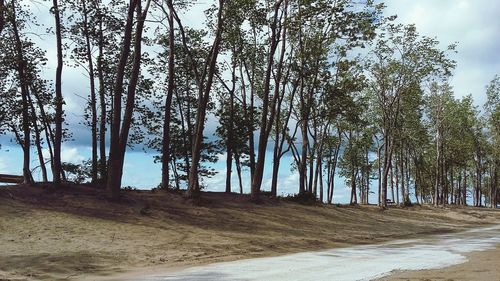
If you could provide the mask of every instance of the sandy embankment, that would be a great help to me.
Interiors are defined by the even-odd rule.
[[[421,281],[437,280],[456,281],[462,280],[465,281],[475,280],[488,281],[500,281],[500,269],[499,265],[500,257],[500,247],[489,250],[464,254],[468,261],[467,262],[444,268],[438,269],[413,271],[395,272],[389,276],[378,280],[381,281],[398,281],[396,280]]]
[[[184,200],[180,195],[161,192],[126,192],[122,203],[109,203],[101,191],[85,187],[73,187],[62,192],[50,192],[41,188],[0,188],[0,279],[43,280],[93,279],[93,276],[105,276],[144,269],[148,271],[158,268],[164,269],[254,257],[274,256],[311,250],[316,250],[386,241],[398,238],[420,237],[426,234],[454,231],[498,221],[500,213],[484,209],[456,208],[451,209],[420,207],[406,209],[392,208],[382,212],[375,206],[360,207],[309,206],[278,200],[267,199],[258,205],[249,202],[246,196],[211,193],[203,194],[203,200],[196,206]]]

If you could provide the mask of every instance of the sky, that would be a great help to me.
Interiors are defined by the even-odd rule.
[[[443,48],[453,43],[458,42],[457,53],[452,56],[458,63],[451,81],[456,97],[462,97],[471,93],[477,106],[482,106],[486,100],[485,87],[493,78],[495,74],[500,74],[500,20],[500,2],[496,0],[383,0],[387,7],[385,15],[398,15],[397,22],[407,24],[414,23],[420,34],[437,39],[441,42]]]
[[[472,93],[476,106],[482,106],[485,100],[485,87],[496,74],[500,74],[500,24],[498,20],[500,13],[500,0],[388,0],[383,2],[387,5],[385,16],[398,15],[397,22],[405,24],[414,23],[421,35],[438,38],[442,48],[458,42],[457,53],[451,56],[458,63],[450,82],[458,98]],[[90,131],[81,122],[85,101],[81,96],[87,96],[88,86],[82,86],[82,79],[86,79],[79,70],[66,67],[63,76],[63,90],[66,102],[67,119],[70,124],[70,129],[76,140],[64,144],[62,149],[63,161],[78,163],[90,157]],[[160,181],[160,165],[153,163],[152,155],[137,150],[127,152],[124,170],[123,185],[141,188],[149,188],[157,186]],[[7,138],[0,136],[0,173],[21,174],[22,160],[21,150]],[[289,169],[292,158],[285,155],[279,177],[280,186],[278,187],[280,194],[297,193],[298,175]],[[49,35],[36,39],[38,45],[47,50],[47,55],[50,59],[43,73],[51,80],[55,69],[55,57],[54,38]],[[207,190],[218,191],[224,190],[225,176],[225,155],[220,155],[220,161],[213,166],[218,173],[215,177],[206,180]],[[44,29],[52,26],[53,20],[48,11],[49,3],[36,1],[32,8],[42,26],[38,28],[39,33],[43,33]],[[349,191],[342,178],[336,178],[335,202],[347,203],[349,199]],[[186,25],[196,26],[202,24],[203,13],[198,9],[182,17]],[[264,190],[270,187],[271,161],[267,161],[264,179]],[[244,179],[245,191],[249,190],[248,175]],[[235,189],[238,183],[235,174],[233,180]],[[36,155],[33,155],[33,166],[36,166]],[[35,178],[40,178],[39,172],[35,172]],[[208,128],[214,128],[213,124],[208,124]],[[204,0],[199,6],[207,4]],[[212,135],[210,129],[205,133]],[[267,159],[271,159],[270,154]]]

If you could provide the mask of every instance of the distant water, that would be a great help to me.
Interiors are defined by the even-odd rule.
[[[480,251],[492,248],[500,243],[500,225],[487,227],[451,234],[436,235],[420,239],[400,240],[374,245],[368,245],[314,252],[307,252],[277,257],[249,259],[231,262],[218,263],[204,266],[195,267],[176,272],[165,274],[158,274],[129,280],[151,281],[170,280],[198,280],[202,281],[215,280],[247,281],[251,280],[282,281],[297,280],[337,280],[341,281],[354,280],[369,280],[385,276],[394,270],[413,270],[439,268],[461,263],[467,261],[463,254],[474,251]]]

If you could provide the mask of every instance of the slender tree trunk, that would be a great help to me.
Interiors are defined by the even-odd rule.
[[[242,181],[241,168],[240,157],[239,153],[235,153],[235,161],[237,173],[239,185],[239,190],[240,194],[243,194],[243,188]]]
[[[16,48],[16,54],[18,77],[21,89],[22,105],[22,117],[23,141],[19,140],[23,150],[23,182],[26,184],[31,184],[32,180],[30,168],[30,148],[31,144],[30,139],[30,120],[29,114],[28,87],[26,84],[28,80],[25,72],[26,62],[24,58],[24,53],[22,43],[19,35],[16,15],[15,0],[12,0],[11,22],[12,24]]]
[[[307,171],[308,143],[307,124],[306,120],[302,120],[301,128],[302,138],[301,156],[300,158],[301,160],[299,164],[299,194],[302,194],[306,192],[307,188],[307,182],[306,175]]]
[[[118,200],[120,193],[122,172],[120,167],[122,167],[121,159],[120,136],[122,105],[122,97],[124,77],[128,58],[130,54],[134,16],[134,11],[140,0],[130,0],[129,4],[125,29],[124,40],[122,44],[122,49],[116,72],[113,99],[113,112],[111,124],[110,149],[109,154],[109,159],[107,175],[107,187],[111,199]]]
[[[323,161],[319,161],[319,180],[320,192],[319,196],[321,204],[322,203],[324,203],[324,195],[323,178]]]
[[[458,170],[458,174],[457,185],[456,196],[455,201],[457,205],[461,205],[463,204],[462,197],[462,174],[459,168]]]
[[[381,206],[382,206],[383,202],[382,201],[382,175],[381,156],[381,150],[383,146],[381,145],[379,145],[377,152],[378,173],[378,205]]]
[[[290,145],[284,153],[283,149],[286,138],[285,135],[287,134],[288,124],[292,113],[294,97],[297,89],[297,87],[293,87],[292,93],[289,95],[290,101],[288,111],[282,125],[281,124],[281,105],[285,94],[286,84],[285,86],[286,77],[283,82],[282,90],[281,99],[278,104],[275,129],[276,129],[275,136],[275,142],[273,154],[273,168],[271,186],[271,192],[272,196],[277,196],[277,186],[278,176],[281,158],[290,148]],[[278,76],[275,83],[279,83]]]
[[[268,137],[270,131],[268,127],[268,121],[271,125],[273,116],[268,116],[270,104],[269,101],[270,85],[271,75],[274,64],[274,56],[278,46],[277,33],[279,17],[278,14],[283,0],[278,0],[274,5],[274,15],[273,22],[271,26],[271,44],[268,56],[267,66],[263,85],[262,98],[262,108],[261,129],[259,134],[258,151],[257,160],[255,166],[255,173],[252,180],[251,189],[251,194],[252,200],[258,200],[263,177],[264,167]]]
[[[466,206],[467,206],[467,176],[466,169],[464,169],[464,183],[462,193],[463,191],[463,196],[462,201],[463,199],[463,205]]]
[[[192,158],[191,165],[188,177],[189,182],[188,185],[187,197],[197,197],[200,191],[198,175],[198,170],[201,154],[203,135],[207,106],[215,72],[216,70],[216,64],[219,53],[220,44],[222,37],[224,18],[223,14],[224,8],[224,0],[219,0],[219,9],[218,14],[216,34],[208,60],[208,72],[203,76],[200,85],[205,85],[199,89],[199,102],[198,106],[193,145],[192,150]],[[204,82],[206,76],[206,84]]]
[[[450,196],[451,194],[451,199],[450,203],[452,204],[456,204],[456,201],[454,199],[455,192],[454,183],[455,185],[454,178],[453,167],[449,167],[450,175],[450,183],[451,189]]]
[[[480,198],[481,178],[481,168],[482,170],[481,163],[481,153],[479,150],[479,146],[480,145],[476,144],[476,161],[475,165],[476,171],[476,179],[474,187],[474,205],[475,207],[479,207],[481,203],[480,202]]]
[[[392,165],[393,160],[391,158],[390,161],[390,165],[389,163],[390,171],[390,182],[391,194],[391,198],[392,202],[395,202],[394,185],[394,172],[393,163]]]
[[[170,151],[170,125],[172,101],[174,91],[175,83],[175,55],[174,48],[175,50],[174,25],[174,13],[172,8],[173,6],[172,0],[168,0],[167,5],[169,8],[168,20],[169,28],[169,41],[168,72],[168,76],[167,95],[165,100],[164,117],[163,129],[162,150],[162,180],[161,184],[162,188],[167,189],[169,185],[169,173]]]
[[[414,160],[414,164],[415,178],[416,176],[414,183],[415,181],[414,187],[416,203],[420,205],[418,193],[418,188],[420,185],[421,179],[420,170],[417,165],[416,160]],[[423,203],[421,199],[420,201]]]
[[[337,128],[338,134],[338,143],[336,147],[334,152],[333,159],[329,160],[333,163],[328,164],[332,167],[330,168],[329,169],[329,176],[330,180],[328,188],[329,189],[328,196],[328,203],[331,204],[333,203],[333,195],[335,184],[335,178],[337,162],[342,142],[342,134],[339,128]]]
[[[56,187],[61,185],[62,170],[61,155],[62,134],[63,114],[63,109],[62,82],[63,57],[62,50],[62,35],[60,15],[59,8],[57,0],[53,0],[53,10],[55,21],[55,25],[57,57],[57,63],[55,85],[55,129],[54,152],[54,171],[53,180]]]
[[[187,106],[186,117],[184,117],[182,105],[179,95],[177,91],[174,91],[176,98],[178,108],[180,117],[182,136],[183,144],[184,142],[183,149],[184,161],[185,163],[186,171],[190,171],[189,152],[190,151],[186,148],[191,146],[187,136],[191,135],[190,114],[190,109],[189,105]],[[186,122],[188,123],[186,127]],[[176,182],[177,180],[177,175],[176,177]]]
[[[33,102],[30,95],[28,93],[28,101],[30,106],[32,118],[33,118],[33,126],[35,134],[35,143],[37,151],[39,163],[40,163],[40,167],[42,174],[42,178],[43,182],[48,182],[47,171],[43,155],[41,142],[40,131],[37,121],[38,119]]]
[[[255,156],[254,133],[254,106],[253,77],[250,76],[245,62],[243,62],[244,67],[245,65],[246,72],[249,77],[250,81],[250,105],[247,104],[247,100],[246,87],[245,81],[243,73],[243,67],[240,65],[239,69],[241,82],[242,97],[242,101],[244,116],[246,122],[247,128],[247,139],[249,147],[249,155],[250,177],[251,182],[254,176],[255,164]]]
[[[99,32],[98,46],[99,52],[97,64],[98,77],[99,81],[99,97],[100,109],[99,132],[99,159],[100,183],[104,184],[107,177],[107,170],[106,147],[106,122],[107,109],[106,98],[105,83],[103,67],[104,51],[104,44],[103,23],[102,12],[99,10],[100,19],[98,32]]]
[[[32,92],[36,100],[37,105],[40,112],[41,121],[44,127],[45,136],[46,138],[47,148],[49,153],[51,170],[53,171],[53,152],[52,145],[54,138],[53,132],[52,132],[44,106],[40,97],[37,93],[37,92],[32,90]]]
[[[440,140],[440,135],[439,128],[437,128],[436,133],[436,161],[435,176],[434,197],[434,205],[438,207],[439,201],[439,197],[440,175],[441,152],[440,147],[441,149]]]
[[[400,174],[401,194],[401,201],[403,204],[407,203],[406,198],[406,192],[407,192],[405,184],[409,184],[407,183],[405,183],[405,168],[404,170],[405,166],[404,165],[405,159],[402,146],[401,149],[399,162],[400,166]]]
[[[400,187],[399,189],[400,181],[400,173],[398,165],[398,160],[396,156],[395,159],[391,160],[393,161],[393,164],[390,165],[394,165],[394,172],[392,168],[391,169],[391,177],[395,177],[395,183],[396,191],[395,196],[396,194],[396,200],[392,202],[396,202],[399,206],[400,200],[399,193]],[[391,188],[393,192],[393,197],[394,195],[394,189]]]
[[[369,149],[367,149],[365,154],[366,172],[365,181],[366,179],[366,192],[365,196],[366,196],[365,200],[365,204],[369,205],[369,201],[370,183],[370,175],[371,169],[369,161]]]
[[[143,12],[140,0],[136,6],[137,20],[137,24],[135,32],[134,45],[134,50],[131,74],[130,78],[128,82],[126,103],[120,135],[119,146],[120,150],[118,156],[119,166],[116,167],[118,172],[118,190],[120,189],[123,170],[124,161],[130,128],[132,123],[133,112],[135,107],[135,102],[136,90],[140,73],[142,56],[142,35],[146,18],[150,4],[150,0],[148,0]]]
[[[317,193],[317,191],[318,179],[321,184],[322,181],[320,169],[321,169],[322,156],[323,144],[323,138],[324,134],[322,134],[318,149],[315,166],[314,181],[313,183],[314,187],[314,192],[315,196]],[[320,198],[322,198],[323,197],[322,192],[321,190],[320,192]]]
[[[499,176],[500,160],[498,159],[497,158],[494,165],[495,165],[493,173],[493,185],[492,187],[494,191],[493,199],[493,203],[492,208],[497,208],[498,198],[498,188]]]
[[[351,205],[355,205],[357,204],[356,183],[356,176],[357,172],[355,172],[355,168],[353,166],[351,169],[351,192],[350,203]]]
[[[97,183],[98,179],[98,159],[97,136],[97,106],[95,86],[95,80],[93,60],[91,52],[91,47],[89,30],[88,25],[88,15],[86,3],[86,0],[82,0],[82,5],[84,20],[83,30],[85,35],[86,47],[86,54],[88,62],[89,77],[90,85],[90,97],[91,119],[92,148],[92,155],[91,159],[92,165],[91,175],[92,183]]]
[[[229,110],[229,116],[227,133],[226,146],[227,155],[226,160],[226,193],[231,193],[231,180],[233,155],[234,123],[234,101],[236,85],[236,62],[237,61],[233,60],[232,69],[232,87],[230,91]]]
[[[250,83],[250,103],[248,106],[247,102],[246,87],[242,67],[240,66],[241,87],[242,91],[242,104],[244,109],[244,113],[247,126],[247,134],[249,149],[249,155],[250,177],[250,181],[252,181],[254,177],[255,167],[255,155],[254,132],[254,88],[253,84],[254,80],[253,73],[251,77],[248,73],[248,68],[246,67],[246,63],[244,63],[246,71],[249,77]],[[253,64],[256,62],[252,62]]]

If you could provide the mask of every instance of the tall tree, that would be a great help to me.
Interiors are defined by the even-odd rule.
[[[170,147],[171,139],[170,132],[171,114],[172,100],[174,92],[175,82],[175,56],[174,52],[175,50],[174,46],[175,42],[174,33],[175,35],[174,26],[174,16],[173,1],[171,0],[167,0],[168,12],[164,10],[168,20],[168,77],[167,92],[165,100],[163,130],[162,153],[162,177],[161,186],[166,189],[169,185],[169,175],[170,153]]]
[[[275,54],[278,48],[279,39],[282,31],[280,20],[281,18],[280,13],[284,13],[280,7],[285,3],[289,2],[285,0],[279,0],[274,3],[272,21],[270,25],[271,33],[269,36],[270,44],[267,61],[267,66],[265,71],[265,75],[263,83],[262,98],[262,111],[260,123],[261,127],[259,134],[257,154],[257,160],[255,164],[255,171],[251,183],[251,195],[253,200],[258,200],[263,177],[264,167],[266,154],[267,142],[271,128],[273,124],[274,114],[274,104],[278,97],[279,96],[275,96],[270,101],[271,79],[272,70],[275,66]],[[283,62],[282,58],[276,64],[280,66]]]
[[[439,42],[434,39],[419,36],[414,25],[405,26],[390,24],[384,29],[384,34],[375,43],[373,51],[373,60],[370,65],[371,87],[375,95],[381,115],[379,119],[383,139],[382,156],[382,168],[379,206],[387,207],[387,186],[393,180],[388,178],[392,167],[392,161],[396,146],[396,129],[401,117],[401,100],[403,95],[411,93],[410,89],[414,88],[415,84],[419,85],[433,77],[450,76],[450,71],[454,66],[454,62],[446,57],[446,51],[440,50],[437,46]],[[455,45],[451,45],[447,50],[453,50]]]
[[[128,9],[122,50],[116,72],[115,83],[113,97],[113,114],[111,126],[111,135],[109,159],[107,178],[107,188],[111,198],[115,200],[119,198],[120,194],[124,160],[135,103],[135,96],[140,70],[142,54],[141,48],[144,25],[150,4],[150,0],[147,1],[144,10],[142,10],[141,0],[130,0]],[[137,13],[137,25],[135,30],[134,43],[134,50],[131,74],[128,83],[126,104],[122,122],[122,112],[121,107],[124,80],[127,63],[132,43],[132,38],[134,17],[134,13]]]
[[[499,192],[498,191],[499,187],[500,165],[500,76],[496,75],[487,87],[486,91],[487,97],[487,101],[484,106],[486,113],[486,118],[488,123],[489,137],[489,142],[492,148],[491,155],[492,168],[490,172],[490,206],[495,209],[497,206]]]
[[[201,74],[199,71],[200,67],[193,54],[191,49],[188,45],[185,31],[181,21],[174,9],[174,16],[181,32],[183,45],[191,61],[192,69],[195,74],[198,86],[198,104],[196,116],[196,121],[193,132],[192,158],[188,178],[188,189],[186,195],[188,197],[197,197],[200,191],[199,176],[198,172],[201,156],[206,115],[212,86],[216,70],[217,57],[219,53],[225,17],[225,0],[219,0],[216,15],[216,22],[214,32],[215,35],[209,52],[206,57],[205,62],[201,68]]]
[[[23,173],[24,183],[28,184],[32,183],[32,180],[30,168],[30,148],[31,144],[30,137],[31,133],[29,115],[29,87],[28,82],[29,80],[26,74],[26,67],[27,61],[25,60],[24,49],[19,32],[17,17],[17,6],[16,1],[12,0],[11,2],[10,19],[12,26],[13,35],[15,40],[16,52],[16,60],[18,76],[21,91],[22,103],[22,117],[23,139],[22,143],[23,153]]]
[[[64,102],[62,94],[62,81],[63,59],[62,27],[61,24],[61,14],[57,0],[53,0],[53,6],[51,11],[53,12],[55,21],[56,46],[57,52],[57,63],[55,85],[55,133],[54,145],[53,181],[56,187],[61,184],[62,169],[61,156],[61,150],[63,130],[63,104]]]

